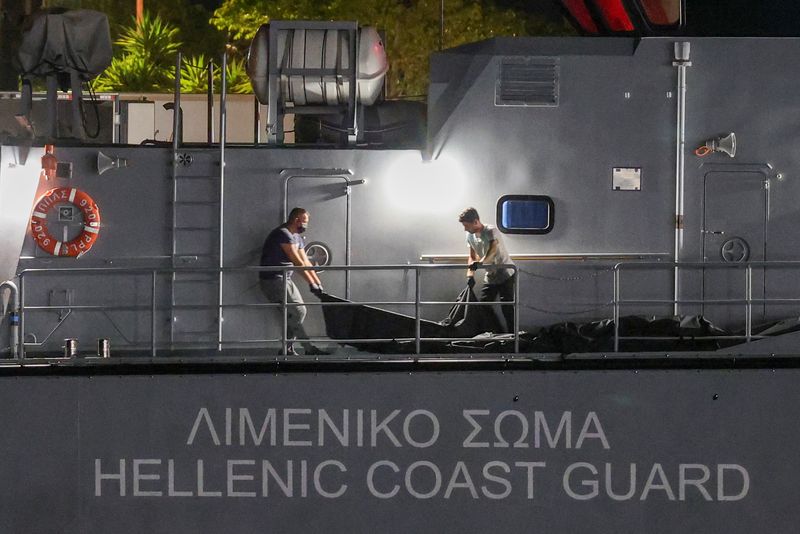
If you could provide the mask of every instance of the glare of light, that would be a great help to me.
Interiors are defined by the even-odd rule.
[[[440,211],[456,211],[462,208],[461,204],[465,196],[467,181],[463,168],[457,159],[450,155],[443,155],[432,161],[424,161],[418,153],[404,153],[388,165],[383,179],[387,201],[392,208],[410,213],[422,213]]]

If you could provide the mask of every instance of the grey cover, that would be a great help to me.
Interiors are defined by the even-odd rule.
[[[85,81],[94,78],[110,65],[112,57],[112,48],[108,21],[105,13],[89,10],[76,10],[58,14],[44,13],[35,17],[30,28],[24,32],[21,45],[18,52],[18,58],[23,75],[45,76],[63,72],[78,73],[81,79]]]

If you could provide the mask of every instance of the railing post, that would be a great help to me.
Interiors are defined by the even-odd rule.
[[[288,323],[287,298],[288,284],[287,273],[288,269],[282,269],[283,279],[282,306],[282,313],[283,317],[282,324],[282,350],[284,355],[287,355],[288,347]]]
[[[520,285],[519,271],[515,265],[513,268],[515,273],[514,294],[514,350],[515,354],[519,353],[519,307]]]
[[[418,356],[421,352],[421,340],[420,303],[420,297],[421,293],[420,288],[420,271],[418,266],[414,266],[415,276],[415,351]]]
[[[614,353],[619,352],[619,331],[620,305],[619,301],[620,297],[620,264],[614,266],[613,273],[613,311],[614,333]]]
[[[156,313],[156,294],[157,270],[152,270],[152,281],[151,304],[151,357],[156,357],[156,330],[157,326]]]
[[[746,270],[745,288],[746,298],[746,315],[745,319],[746,327],[746,341],[748,344],[751,340],[752,334],[752,265],[748,263]]]
[[[19,297],[19,329],[18,350],[17,359],[22,361],[25,357],[25,325],[24,320],[25,298],[25,281],[24,272],[19,275],[20,282],[18,299]]]

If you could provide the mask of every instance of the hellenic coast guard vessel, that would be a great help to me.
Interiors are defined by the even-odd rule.
[[[800,39],[780,37],[692,37],[682,30],[684,6],[680,0],[562,0],[584,37],[500,37],[432,54],[427,107],[384,99],[383,81],[389,62],[378,31],[352,22],[274,21],[256,34],[247,63],[256,99],[236,100],[210,93],[199,111],[181,91],[178,56],[168,142],[156,140],[154,103],[111,95],[92,100],[81,94],[82,83],[102,71],[111,51],[103,16],[84,10],[40,17],[22,41],[23,93],[8,96],[18,113],[19,131],[4,136],[0,152],[0,269],[3,321],[0,331],[0,416],[3,446],[0,531],[5,532],[639,532],[793,532],[800,518],[795,499],[799,351],[800,195]],[[267,302],[258,287],[259,272],[303,269],[258,265],[264,238],[298,205],[311,214],[304,249],[325,287],[321,299],[298,282],[307,310],[306,331],[327,356],[291,355],[286,315],[294,304]],[[470,205],[500,233],[516,271],[514,328],[505,334],[474,318],[499,311],[464,289],[468,254],[459,212]],[[91,107],[96,106],[100,137],[87,137]],[[48,95],[38,100],[28,81],[47,79]],[[59,101],[57,77],[71,85],[70,99]],[[232,131],[253,131],[250,140],[229,140]]]

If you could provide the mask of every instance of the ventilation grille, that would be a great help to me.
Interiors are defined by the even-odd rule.
[[[496,84],[495,101],[495,106],[558,106],[559,88],[559,69],[558,58],[506,58],[501,60],[499,77]]]

